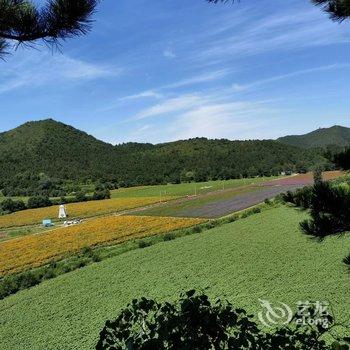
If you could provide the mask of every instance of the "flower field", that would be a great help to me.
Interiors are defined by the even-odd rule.
[[[84,202],[67,204],[67,210],[69,217],[86,217],[126,210],[153,204],[159,202],[159,198],[153,197],[144,197],[140,198],[123,198]],[[0,216],[0,229],[3,228],[17,227],[21,226],[30,225],[41,224],[43,219],[57,219],[58,215],[58,206],[54,206],[50,207],[25,210],[11,214]],[[163,197],[161,201],[165,201],[177,197]]]
[[[68,227],[61,227],[45,233],[27,236],[0,243],[0,275],[5,275],[42,265],[53,259],[61,258],[68,254],[76,252],[86,247],[121,243],[130,239],[141,238],[192,226],[203,222],[204,220],[198,219],[130,216],[109,216],[89,220],[79,225]]]

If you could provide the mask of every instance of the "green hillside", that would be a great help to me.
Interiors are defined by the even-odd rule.
[[[350,146],[350,128],[339,126],[334,126],[329,128],[322,128],[303,135],[292,135],[279,138],[278,141],[285,144],[303,148],[310,148],[319,147],[324,148],[330,145],[335,146],[343,147]]]
[[[176,298],[182,290],[196,289],[202,290],[212,298],[224,298],[256,315],[261,309],[258,299],[287,303],[295,310],[297,301],[314,300],[329,301],[337,323],[347,321],[350,316],[347,302],[350,298],[349,276],[341,261],[348,252],[350,236],[332,237],[320,244],[300,233],[298,226],[305,214],[289,207],[281,207],[266,211],[218,228],[167,242],[159,243],[148,248],[135,250],[53,279],[0,301],[0,334],[2,350],[41,349],[81,349],[86,350],[93,349],[105,320],[115,317],[120,309],[134,298],[143,296],[171,300]]]
[[[247,141],[211,140],[200,138],[154,145],[150,144],[129,143],[115,146],[102,142],[87,134],[64,124],[50,120],[27,123],[11,131],[0,134],[0,188],[8,188],[27,189],[47,182],[51,179],[84,181],[88,179],[94,180],[111,181],[120,186],[144,185],[195,180],[200,181],[269,175],[275,175],[284,170],[305,170],[317,163],[326,161],[317,152],[301,149],[270,140],[260,141]],[[26,195],[18,191],[12,195]]]

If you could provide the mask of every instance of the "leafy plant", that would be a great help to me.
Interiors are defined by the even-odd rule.
[[[136,349],[140,350],[151,349],[163,350],[168,349],[183,350],[187,349],[196,350],[229,349],[276,350],[294,349],[315,350],[338,349],[350,349],[345,343],[336,342],[332,345],[327,345],[325,341],[319,338],[328,330],[322,327],[303,327],[297,323],[292,327],[287,326],[278,329],[273,333],[262,331],[253,320],[253,315],[249,315],[244,309],[234,307],[231,303],[218,300],[213,304],[206,295],[197,293],[192,290],[181,295],[179,301],[174,303],[168,302],[161,303],[145,298],[134,300],[123,310],[115,320],[107,321],[100,334],[100,338],[96,346],[96,350],[109,350]]]

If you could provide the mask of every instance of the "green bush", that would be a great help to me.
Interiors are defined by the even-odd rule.
[[[192,230],[193,233],[200,233],[204,230],[203,229],[200,225],[197,225],[193,227]]]
[[[11,213],[14,212],[24,210],[26,209],[26,207],[25,203],[21,200],[13,200],[10,198],[8,198],[1,202],[0,207],[2,211]]]
[[[138,247],[142,249],[148,247],[152,245],[151,242],[143,240],[140,240],[138,243]]]
[[[52,203],[49,198],[50,197],[40,196],[35,196],[29,198],[27,206],[29,209],[36,208],[47,207],[52,205]]]
[[[193,290],[181,295],[179,302],[169,302],[159,303],[153,300],[144,298],[134,300],[113,320],[107,321],[100,335],[96,350],[116,350],[131,349],[146,350],[150,349],[165,350],[191,350],[234,349],[259,350],[283,350],[287,349],[294,350],[298,349],[323,350],[349,349],[348,345],[342,344],[342,339],[330,345],[320,338],[329,331],[321,325],[316,326],[302,326],[295,322],[283,327],[275,329],[270,333],[261,329],[253,320],[253,315],[248,315],[244,309],[235,307],[230,303],[219,300],[213,304],[205,294],[198,294]],[[334,321],[329,316],[325,316],[330,324]]]
[[[163,236],[163,240],[166,241],[174,240],[176,237],[174,233],[168,233]]]
[[[110,199],[111,197],[110,191],[108,189],[104,189],[102,190],[95,190],[95,191],[92,198],[94,199],[92,200],[97,200]]]

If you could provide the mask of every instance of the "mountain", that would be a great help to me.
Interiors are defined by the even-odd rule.
[[[86,177],[98,177],[103,175],[112,171],[114,160],[114,147],[96,139],[81,131],[77,130],[70,126],[49,119],[43,121],[33,122],[29,122],[19,127],[7,132],[0,134],[0,178],[9,178],[21,173],[27,172],[32,174],[45,173],[53,177],[57,177],[63,179],[72,179]]]
[[[279,138],[277,141],[290,145],[299,147],[304,148],[313,148],[317,147],[324,148],[330,145],[335,146],[343,147],[350,146],[350,128],[339,126],[338,125],[328,128],[322,128],[303,135],[292,135]]]
[[[103,142],[85,133],[65,124],[49,119],[44,121],[29,122],[10,131],[0,134],[0,189],[7,189],[6,193],[21,195],[35,192],[38,186],[44,187],[53,182],[71,180],[75,182],[98,181],[109,181],[122,186],[143,185],[192,180],[201,181],[210,179],[229,178],[277,174],[283,170],[305,170],[321,162],[327,162],[316,150],[305,150],[271,140],[251,140],[247,141],[211,140],[204,138],[198,138],[155,145],[150,144],[128,143],[115,146]]]

